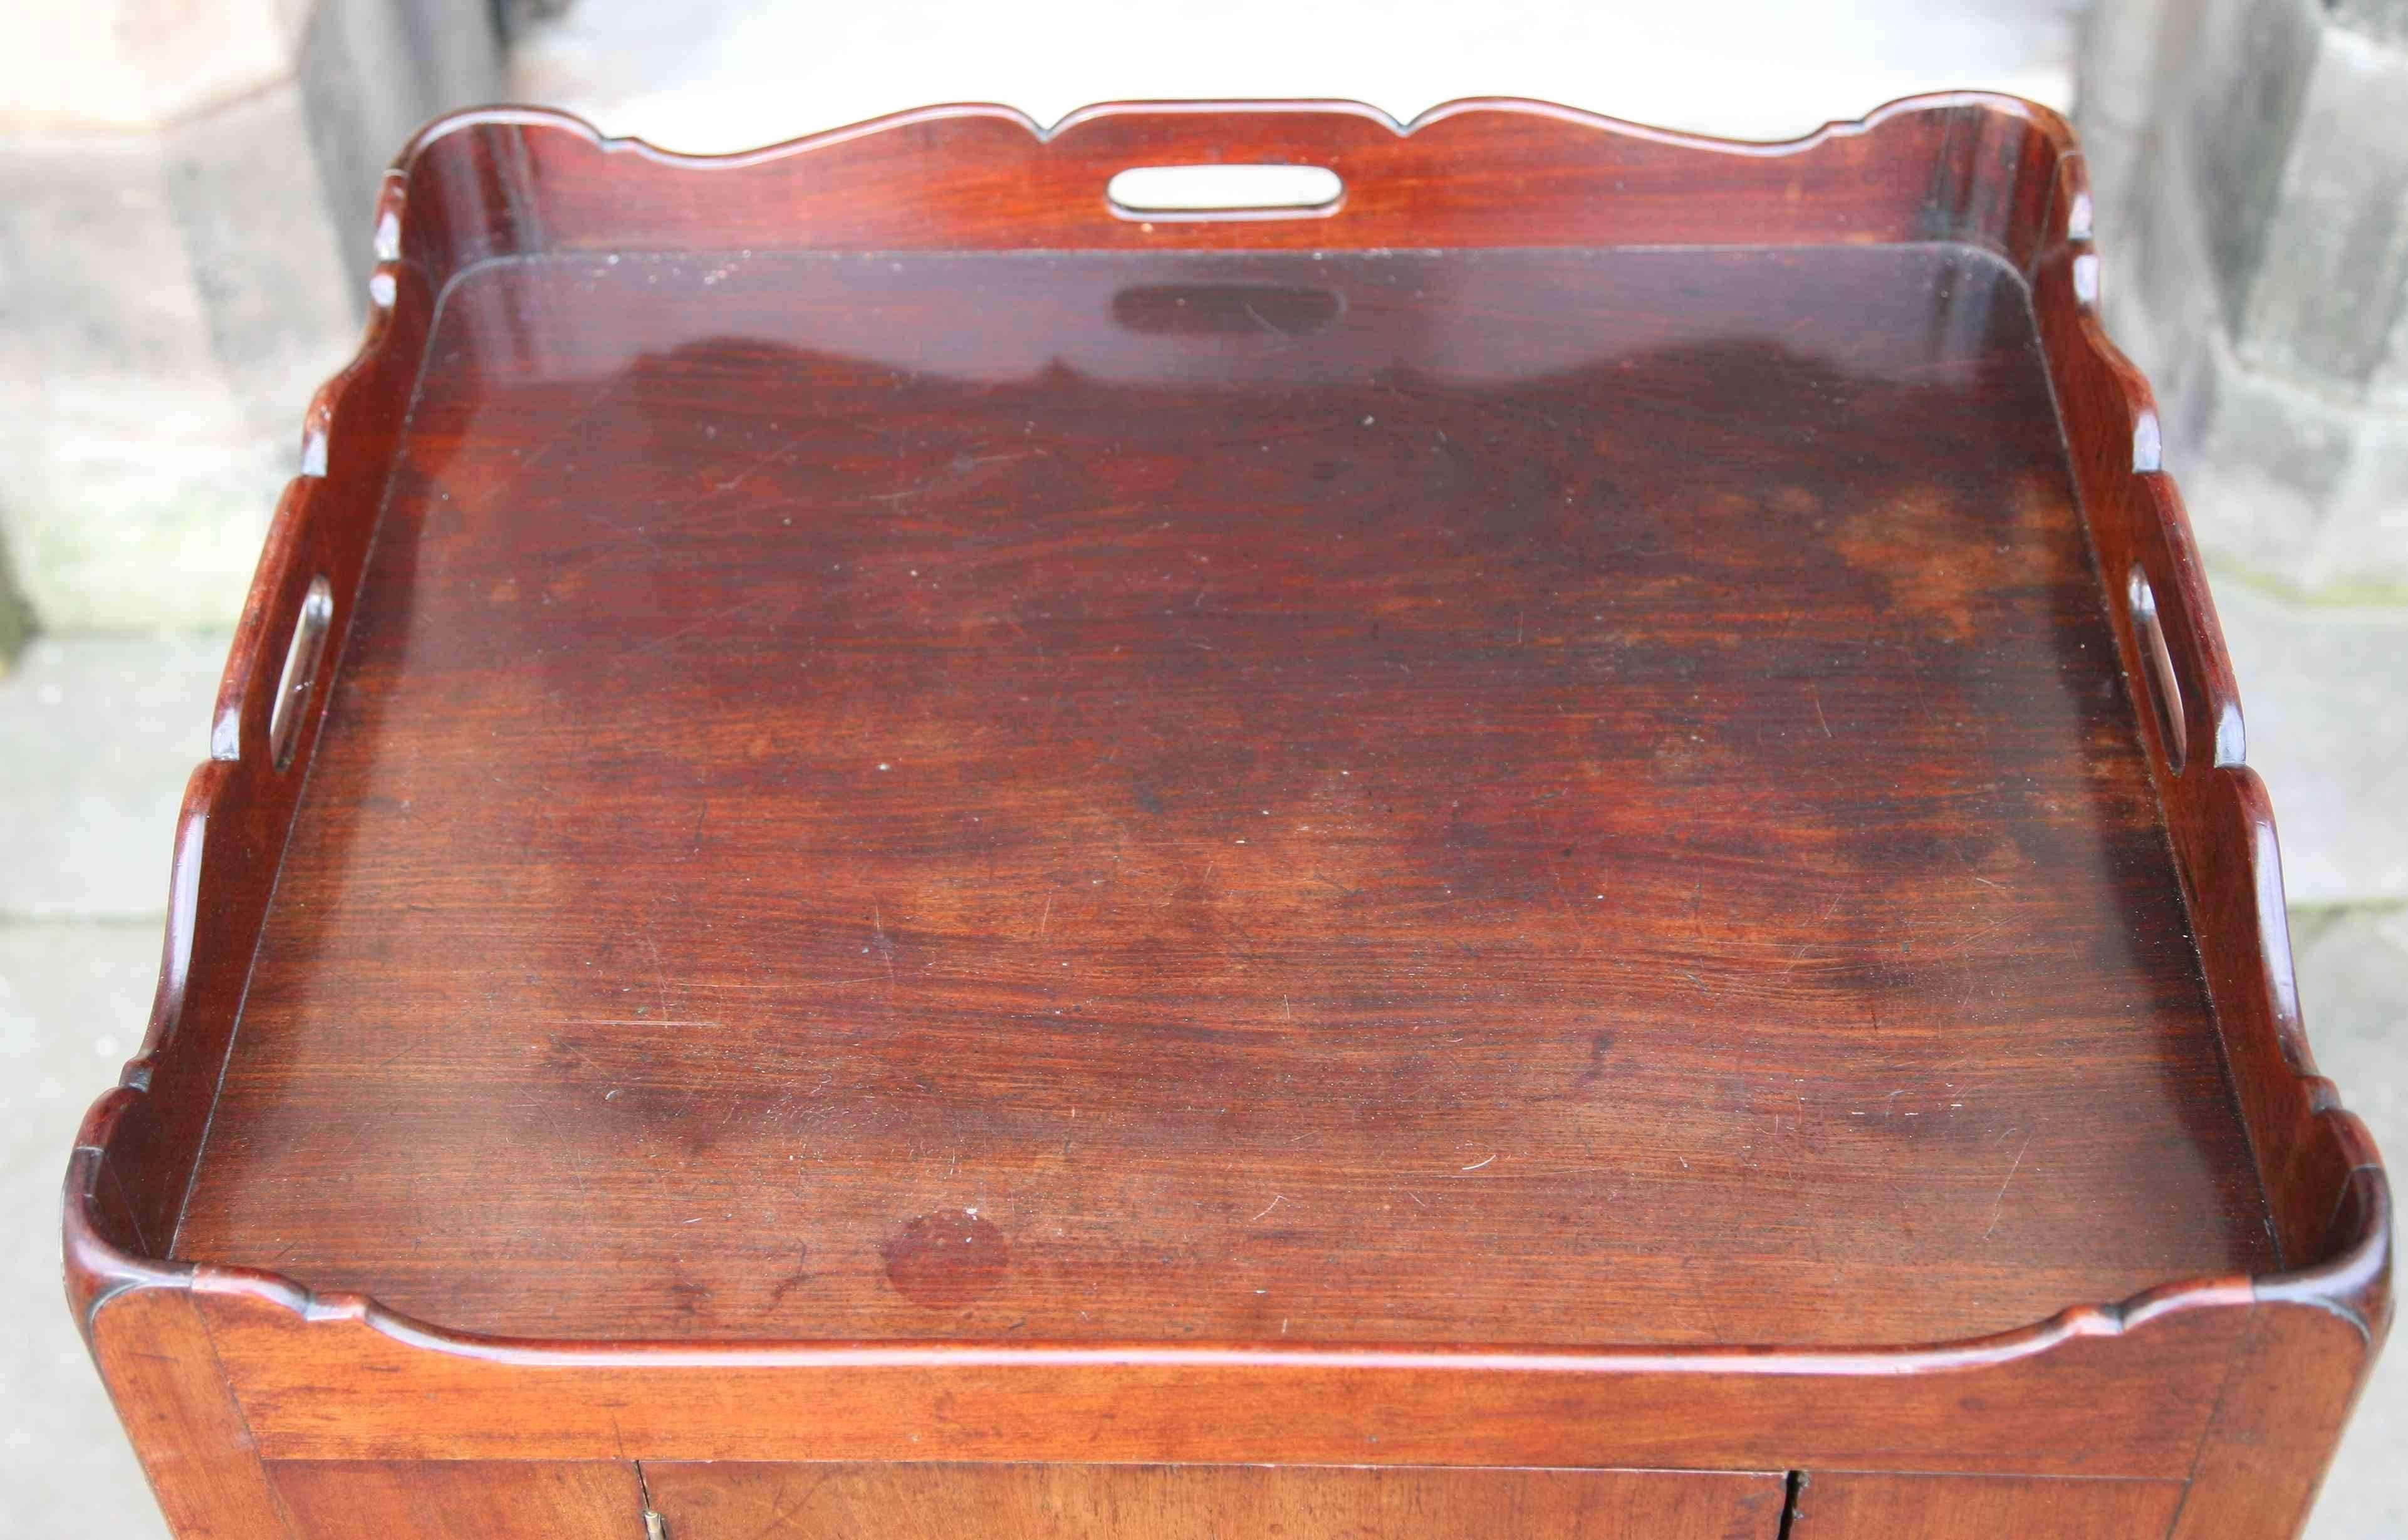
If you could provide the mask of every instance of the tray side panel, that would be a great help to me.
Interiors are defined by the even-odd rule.
[[[2389,1318],[2387,1200],[2353,1201],[2358,1181],[2384,1182],[2379,1159],[2362,1125],[2342,1109],[2334,1087],[2316,1074],[2300,1016],[2285,910],[2278,842],[2263,784],[2245,763],[2245,733],[2238,691],[2180,496],[2159,463],[2159,429],[2148,384],[2105,336],[2095,309],[2101,275],[2090,236],[2088,183],[2079,154],[2064,155],[2056,169],[2049,239],[2038,260],[2032,295],[2128,688],[2136,701],[2235,1090],[2242,1105],[2284,1260],[2294,1270],[2337,1263],[2354,1293],[2331,1302],[2380,1332]],[[2145,582],[2177,702],[2163,700],[2168,684],[2139,625],[2135,583]]]
[[[441,184],[447,230],[429,244],[449,274],[493,255],[574,251],[989,250],[1340,250],[1583,245],[1820,244],[1969,239],[2023,266],[2047,191],[2046,159],[2067,132],[2054,114],[2012,98],[1968,93],[1912,99],[1788,144],[1742,144],[1652,130],[1537,102],[1469,100],[1444,106],[1402,128],[1374,109],[1345,102],[1112,104],[1079,111],[1048,134],[1006,107],[928,108],[745,155],[687,158],[602,136],[573,118],[516,107],[471,114],[434,126],[403,161],[412,180]],[[1313,164],[1338,172],[1346,188],[1335,207],[1289,216],[1128,216],[1108,203],[1105,184],[1128,166],[1211,164]]]
[[[132,1276],[126,1259],[167,1255],[213,1109],[260,932],[351,620],[423,341],[432,297],[421,274],[392,263],[380,266],[368,330],[357,360],[321,391],[305,419],[302,474],[281,497],[230,654],[211,728],[212,757],[189,780],[177,832],[161,981],[142,1050],[88,1118],[78,1147],[94,1157],[71,1172],[67,1200],[69,1292],[86,1305],[108,1286],[106,1275]],[[332,609],[325,641],[281,764],[269,738],[292,643],[313,583],[322,583]],[[339,411],[343,431],[327,433]]]

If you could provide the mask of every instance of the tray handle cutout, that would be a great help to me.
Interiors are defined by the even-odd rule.
[[[1106,198],[1115,215],[1139,221],[1267,219],[1325,216],[1337,210],[1344,195],[1344,184],[1337,173],[1325,166],[1297,164],[1181,164],[1125,167],[1111,177],[1106,187]]]
[[[274,767],[280,772],[293,763],[300,729],[316,685],[331,625],[334,606],[331,588],[326,577],[313,577],[303,597],[280,677],[271,720],[269,738]]]
[[[2154,706],[2159,742],[2170,770],[2178,775],[2186,763],[2187,741],[2186,704],[2154,587],[2137,562],[2128,572],[2127,599],[2133,634],[2143,661],[2145,687]]]

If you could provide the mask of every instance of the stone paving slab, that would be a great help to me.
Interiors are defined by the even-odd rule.
[[[11,1324],[0,1336],[0,1475],[9,1494],[9,1529],[24,1535],[100,1537],[104,1540],[165,1540],[166,1532],[68,1312],[61,1283],[60,1205],[66,1157],[83,1113],[137,1047],[144,1031],[161,954],[163,921],[153,918],[139,921],[0,924],[0,1318]]]
[[[2345,607],[2287,603],[2211,560],[2212,589],[2238,679],[2246,724],[2246,759],[2269,786],[2281,842],[2286,894],[2294,907],[2408,903],[2408,608]]]
[[[222,634],[153,638],[36,639],[0,681],[0,919],[146,919],[164,913],[176,820],[185,780],[208,754],[208,720],[229,642]]]
[[[2162,418],[2165,463],[2180,478],[2205,549],[2237,558],[2287,588],[2329,599],[2408,603],[2408,50],[2395,26],[2408,7],[2398,0],[2095,0],[2086,26],[2081,119],[2097,196],[2108,329],[2151,378]]]

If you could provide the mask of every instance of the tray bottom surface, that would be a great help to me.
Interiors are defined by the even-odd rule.
[[[1922,247],[1259,256],[577,256],[491,264],[449,292],[263,942],[178,1254],[267,1266],[455,1328],[566,1337],[1865,1344],[1965,1337],[2181,1277],[2274,1262],[2021,288],[1990,258]]]

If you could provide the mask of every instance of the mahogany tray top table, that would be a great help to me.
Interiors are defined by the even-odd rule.
[[[367,339],[312,405],[178,830],[165,973],[147,1044],[84,1125],[65,1189],[70,1301],[179,1536],[1684,1536],[2289,1535],[2299,1526],[2390,1318],[2387,1187],[2373,1147],[2311,1063],[2294,998],[2273,825],[2145,384],[2101,335],[2084,164],[2058,117],[2009,97],[1917,97],[1787,145],[1713,142],[1524,102],[1467,101],[1401,126],[1348,103],[1104,106],[1047,131],[998,107],[931,108],[746,156],[685,159],[538,110],[472,111],[425,130],[384,183]],[[1114,200],[1118,172],[1204,164],[1325,168],[1340,189],[1319,202],[1212,210]]]

